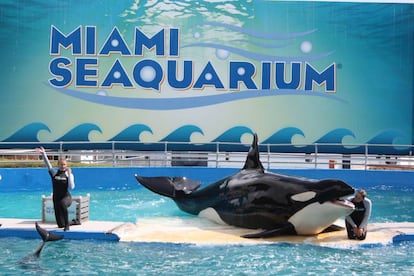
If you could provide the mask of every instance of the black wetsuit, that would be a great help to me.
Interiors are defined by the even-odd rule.
[[[53,189],[53,202],[56,221],[59,228],[69,227],[68,214],[68,208],[72,202],[72,198],[68,188],[69,182],[68,178],[65,171],[60,171],[54,172],[54,170],[49,170],[49,173],[52,179]]]
[[[354,222],[358,227],[360,226],[365,216],[366,208],[366,207],[363,200],[359,202],[356,202],[352,201],[355,206],[355,210],[350,215],[350,216]],[[360,237],[355,236],[353,231],[353,227],[347,220],[346,223],[346,227],[349,240],[350,239],[355,239],[364,240],[366,237],[366,231],[364,231],[364,234]]]

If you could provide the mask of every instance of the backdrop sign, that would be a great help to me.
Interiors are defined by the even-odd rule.
[[[40,1],[23,5],[12,1],[0,5],[2,13],[1,77],[3,88],[0,98],[2,127],[0,131],[0,142],[18,142],[93,141],[87,147],[98,147],[100,142],[110,141],[173,142],[195,142],[200,146],[212,142],[251,142],[250,134],[257,131],[261,143],[292,144],[275,150],[292,151],[312,151],[300,145],[313,143],[360,144],[364,143],[406,145],[413,143],[413,117],[414,5],[399,3],[300,2],[255,0],[251,1],[200,1],[196,2],[178,1],[115,1],[90,1],[74,5],[55,1]],[[338,146],[331,150],[343,152],[360,152],[363,148]]]

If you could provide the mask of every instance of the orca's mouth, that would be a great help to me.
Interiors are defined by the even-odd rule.
[[[348,200],[346,200],[342,198],[338,198],[330,201],[331,202],[334,204],[346,207],[353,209],[355,208],[354,204]]]

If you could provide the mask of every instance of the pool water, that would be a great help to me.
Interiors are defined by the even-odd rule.
[[[240,246],[205,246],[170,244],[138,243],[124,243],[81,241],[63,241],[49,244],[45,247],[40,258],[24,265],[19,265],[19,260],[37,247],[39,241],[12,238],[2,242],[4,247],[0,263],[2,275],[22,274],[63,275],[104,275],[111,274],[134,275],[307,275],[370,275],[374,274],[393,275],[413,275],[414,269],[414,262],[412,256],[413,245],[407,243],[394,246],[367,248],[356,250],[346,250],[285,243],[269,245]]]
[[[275,275],[370,275],[374,274],[393,275],[414,275],[413,241],[398,244],[346,249],[340,248],[331,248],[302,244],[290,244],[286,243],[251,245],[197,245],[150,243],[111,242],[65,240],[46,244],[39,259],[22,260],[36,250],[40,243],[40,239],[1,238],[2,250],[0,257],[0,274],[11,275],[29,274],[56,275],[100,275],[105,274],[140,275]],[[75,195],[91,194],[90,219],[120,221],[139,223],[139,218],[150,217],[180,217],[191,216],[180,211],[172,201],[154,194],[142,188],[131,189],[76,191]],[[412,188],[394,188],[386,186],[380,186],[369,188],[368,194],[373,203],[371,222],[393,222],[414,221],[414,196]],[[41,218],[41,192],[20,192],[18,193],[0,193],[0,217],[32,218]]]

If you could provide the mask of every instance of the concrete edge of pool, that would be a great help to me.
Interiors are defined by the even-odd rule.
[[[42,223],[41,220],[29,219],[0,218],[0,238],[7,237],[15,237],[36,239],[40,238],[35,228],[35,222],[38,222],[41,227],[55,233],[64,234],[64,239],[75,240],[81,240],[141,242],[170,243],[186,244],[190,243],[203,244],[233,244],[248,243],[252,244],[284,242],[313,244],[321,246],[348,247],[372,247],[414,241],[414,222],[388,223],[370,223],[367,239],[363,241],[352,241],[347,239],[345,230],[320,234],[316,236],[286,236],[267,239],[244,239],[239,236],[252,231],[252,230],[212,224],[198,218],[188,219],[164,218],[148,218],[139,220],[137,224],[123,222],[105,221],[86,221],[79,225],[72,225],[69,232],[61,230],[53,223]]]

